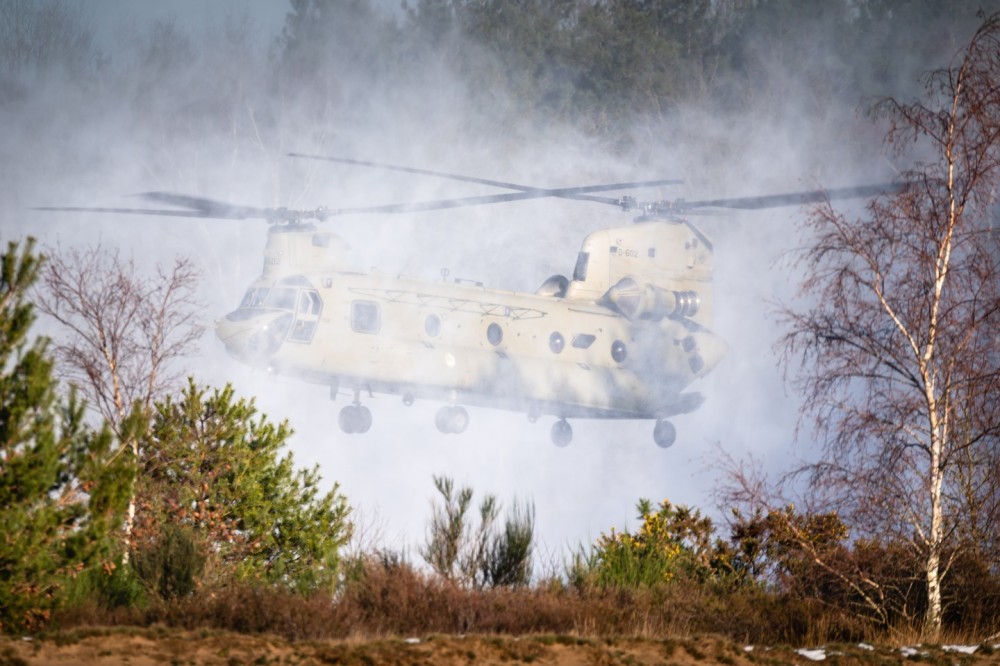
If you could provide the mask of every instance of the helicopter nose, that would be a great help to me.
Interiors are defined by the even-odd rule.
[[[265,363],[279,349],[292,325],[293,317],[292,313],[255,313],[244,310],[235,310],[216,322],[216,336],[224,345],[228,353],[239,360],[255,365]]]

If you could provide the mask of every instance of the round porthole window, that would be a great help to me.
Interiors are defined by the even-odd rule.
[[[503,338],[503,331],[500,325],[494,322],[489,325],[487,329],[487,339],[494,347],[500,344]]]
[[[554,332],[550,335],[549,344],[550,349],[553,353],[558,354],[562,352],[565,346],[565,340],[561,333],[557,332]]]
[[[441,326],[441,320],[437,315],[431,314],[426,317],[425,322],[425,331],[428,336],[432,337],[436,337],[440,334]]]
[[[612,345],[611,350],[612,359],[618,363],[623,362],[627,356],[627,349],[625,343],[620,340],[615,340]]]

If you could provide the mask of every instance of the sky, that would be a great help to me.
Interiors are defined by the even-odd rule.
[[[756,122],[740,128],[693,113],[661,148],[632,159],[604,155],[585,138],[551,132],[528,140],[485,134],[469,145],[451,144],[454,128],[468,121],[460,92],[443,80],[413,106],[373,105],[368,118],[344,112],[325,125],[315,120],[316,109],[290,100],[280,139],[255,135],[260,108],[251,95],[226,110],[231,123],[220,128],[185,125],[185,107],[169,107],[185,88],[212,82],[208,72],[198,79],[129,81],[132,104],[160,104],[173,109],[167,116],[118,115],[59,87],[33,89],[23,106],[0,105],[0,117],[18,130],[0,137],[3,240],[34,233],[48,247],[99,242],[148,266],[190,254],[207,275],[202,292],[207,326],[233,308],[261,269],[265,224],[228,221],[209,223],[95,215],[53,216],[25,209],[40,205],[131,206],[130,193],[166,189],[258,206],[341,207],[495,193],[466,184],[317,163],[294,163],[284,151],[323,152],[547,187],[678,177],[686,184],[672,191],[634,191],[639,198],[745,196],[786,191],[869,182],[869,167],[838,164],[838,136],[807,135],[791,124]],[[795,270],[784,257],[802,241],[794,230],[804,211],[793,208],[695,220],[715,242],[714,329],[728,344],[728,354],[713,372],[690,388],[707,396],[702,409],[674,419],[678,441],[665,451],[653,445],[651,421],[575,420],[573,444],[559,449],[548,440],[552,416],[530,424],[524,414],[470,407],[471,427],[461,436],[439,434],[434,425],[435,403],[422,400],[407,408],[398,397],[377,395],[367,401],[375,422],[366,436],[342,434],[336,417],[346,398],[331,403],[327,388],[254,372],[226,356],[222,344],[209,333],[189,366],[199,381],[220,385],[229,381],[273,420],[287,419],[296,431],[289,444],[299,466],[318,466],[327,487],[336,481],[349,501],[366,545],[405,551],[416,561],[431,513],[434,475],[445,475],[508,503],[516,499],[534,501],[540,547],[537,568],[557,570],[569,552],[611,530],[636,525],[635,506],[640,498],[693,505],[720,519],[725,515],[714,505],[724,459],[753,457],[775,472],[815,453],[807,430],[797,436],[799,401],[784,380],[773,348],[780,335],[772,304],[794,296]],[[571,275],[579,247],[587,233],[630,222],[620,211],[582,202],[541,200],[472,209],[338,221],[334,230],[350,243],[357,268],[435,280],[442,270],[501,289],[533,291],[552,274]],[[185,30],[211,29],[230,16],[246,11],[255,24],[246,58],[261,57],[280,32],[286,8],[278,1],[228,0],[137,3],[121,0],[90,0],[85,6],[101,44],[116,53],[121,35],[136,33],[150,20],[175,18]],[[175,146],[158,142],[163,135],[189,137]]]

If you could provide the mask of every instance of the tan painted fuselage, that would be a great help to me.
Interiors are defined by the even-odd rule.
[[[280,374],[362,394],[376,392],[402,395],[407,402],[420,398],[521,411],[533,419],[543,414],[567,417],[662,419],[696,409],[702,398],[683,390],[714,367],[724,354],[724,343],[708,329],[710,312],[711,244],[701,233],[685,224],[657,221],[597,232],[585,239],[572,280],[555,275],[535,294],[498,290],[464,282],[422,280],[350,270],[347,247],[338,237],[306,225],[274,227],[269,235],[263,274],[251,286],[240,307],[217,323],[217,333],[233,357]]]

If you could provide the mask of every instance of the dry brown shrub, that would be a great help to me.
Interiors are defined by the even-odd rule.
[[[477,590],[452,583],[404,564],[372,557],[354,562],[348,579],[337,596],[318,593],[304,596],[273,587],[238,586],[200,591],[191,596],[140,608],[108,610],[90,603],[63,610],[57,615],[57,627],[96,625],[161,625],[191,629],[211,629],[250,633],[271,633],[295,640],[358,637],[448,634],[543,634],[589,636],[679,637],[712,634],[755,644],[790,644],[871,639],[866,625],[833,608],[811,601],[754,590],[723,590],[707,584],[677,584],[651,589],[589,589],[580,591],[552,584],[530,588]]]

